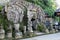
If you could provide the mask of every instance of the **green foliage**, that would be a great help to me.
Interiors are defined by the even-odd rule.
[[[3,19],[1,13],[0,16],[0,25],[3,21]]]
[[[56,6],[54,0],[27,0],[25,1],[31,2],[35,4],[40,5],[44,10],[46,12],[51,16],[52,16],[56,8]]]
[[[2,6],[0,6],[0,10],[2,10]]]
[[[44,26],[41,24],[37,26],[37,30],[41,32],[45,31],[44,30]]]
[[[8,26],[8,22],[6,16],[5,15],[1,15],[3,14],[0,12],[0,24],[2,24],[5,31],[6,31]],[[0,6],[0,11],[1,11],[2,11],[3,7],[4,6]]]

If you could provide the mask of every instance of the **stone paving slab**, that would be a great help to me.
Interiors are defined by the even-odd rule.
[[[37,32],[36,35],[42,35],[47,33]]]
[[[33,37],[33,38],[21,39],[22,40],[60,40],[60,33],[56,33],[54,34],[45,35],[41,36]]]

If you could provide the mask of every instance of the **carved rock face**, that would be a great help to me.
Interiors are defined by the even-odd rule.
[[[27,9],[27,13],[26,13],[29,21],[30,20],[33,18],[35,19],[39,18],[37,19],[41,20],[39,19],[43,20],[44,18],[44,13],[42,9],[42,8],[37,5],[27,2],[23,0],[11,0],[8,5],[7,10],[8,8],[7,13],[8,20],[12,21],[16,22],[14,23],[18,22],[19,18],[20,19],[20,23],[23,19],[24,13],[23,15],[25,8]],[[10,17],[9,18],[9,16],[10,16]],[[10,19],[11,19],[12,20],[10,20]]]
[[[23,23],[23,26],[28,26],[28,28],[32,33],[32,26],[35,26],[35,28],[37,24],[37,21],[40,22],[40,18],[42,22],[44,18],[44,13],[42,9],[40,9],[42,8],[34,4],[27,2],[23,0],[12,0],[12,2],[11,0],[6,8],[7,9],[6,13],[7,11],[7,16],[8,20],[14,22],[12,23],[17,23],[22,22],[22,19],[23,21],[22,25]],[[32,21],[30,20],[35,19],[33,20],[34,22],[33,23],[34,25],[32,25]],[[26,14],[25,12],[26,10]],[[25,20],[24,21],[24,19],[25,19]],[[26,22],[28,23],[25,23]],[[36,25],[35,25],[35,24],[36,24]]]
[[[22,21],[23,16],[23,12],[22,8],[16,5],[10,5],[8,8],[7,16],[8,20],[12,21],[13,23],[17,23],[18,21]]]

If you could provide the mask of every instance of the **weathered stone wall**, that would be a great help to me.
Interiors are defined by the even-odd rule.
[[[5,10],[7,18],[9,22],[9,24],[8,31],[10,32],[7,33],[7,37],[13,37],[11,36],[13,31],[9,31],[10,30],[13,30],[14,27],[15,31],[14,29],[15,34],[15,38],[21,38],[23,34],[27,34],[27,32],[31,34],[34,32],[37,31],[37,24],[43,23],[41,24],[43,24],[45,20],[45,16],[44,18],[45,14],[42,8],[39,6],[35,4],[28,2],[24,0],[10,0],[10,2],[5,5]],[[21,30],[24,32],[22,34]],[[22,28],[23,29],[18,29],[21,28],[22,26]],[[13,24],[11,24],[12,21]],[[29,35],[31,36],[33,35]],[[12,28],[13,29],[11,29],[11,28]]]

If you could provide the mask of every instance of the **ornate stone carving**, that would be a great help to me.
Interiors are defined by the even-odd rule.
[[[33,32],[37,30],[37,24],[39,24],[41,22],[39,21],[44,22],[44,13],[42,9],[41,10],[41,6],[40,8],[39,6],[32,3],[30,3],[24,0],[12,0],[5,6],[5,10],[7,13],[7,17],[9,21],[13,23],[16,33],[16,35],[22,37],[19,35],[23,35],[22,34],[19,29],[21,27],[21,23],[23,25],[24,29],[22,30],[25,30],[24,33],[26,32],[26,28],[27,28],[29,32]],[[25,14],[25,12],[26,12],[26,13]],[[33,29],[34,29],[34,30],[33,31]],[[17,34],[17,32],[18,32],[18,33]]]

